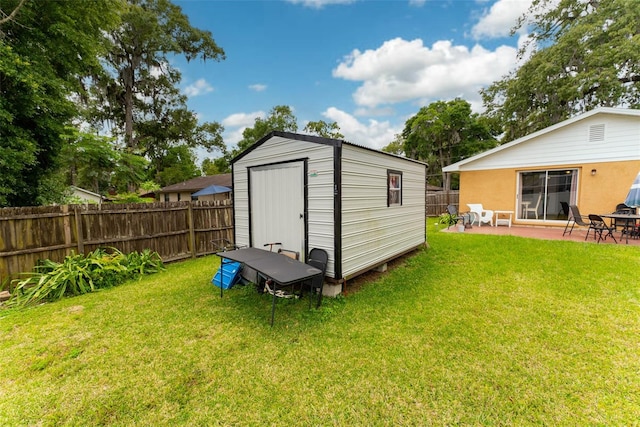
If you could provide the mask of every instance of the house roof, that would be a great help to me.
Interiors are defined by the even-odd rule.
[[[83,196],[90,196],[97,199],[102,200],[108,200],[107,197],[106,197],[102,195],[83,188],[71,185],[70,187],[73,193],[79,197],[82,195]]]
[[[273,137],[279,137],[294,140],[302,141],[339,147],[343,145],[348,145],[360,148],[387,156],[393,157],[427,166],[426,163],[416,160],[370,148],[362,145],[349,142],[342,140],[316,136],[279,131],[272,131],[256,142],[248,148],[231,160],[231,163],[235,163],[249,153]]]
[[[573,124],[577,122],[599,114],[611,114],[615,115],[640,117],[640,110],[636,109],[626,109],[620,108],[600,107],[561,122],[499,146],[447,166],[443,168],[443,172],[458,172],[462,170],[464,166],[502,151],[521,144],[533,139]]]
[[[213,185],[217,185],[232,188],[232,177],[230,173],[222,174],[199,177],[164,187],[157,192],[160,193],[180,193],[187,192],[192,193]]]

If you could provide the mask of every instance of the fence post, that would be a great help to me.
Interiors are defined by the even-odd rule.
[[[75,206],[74,209],[77,240],[78,254],[84,254],[84,241],[82,229],[82,224],[81,213],[78,206]]]
[[[195,233],[194,220],[193,213],[192,202],[189,202],[188,207],[188,215],[189,237],[189,245],[191,253],[192,258],[196,258]]]
[[[70,219],[69,206],[70,205],[66,204],[62,206],[62,211],[64,215],[63,220],[64,235],[65,239],[66,250],[68,251],[71,246],[71,228]]]

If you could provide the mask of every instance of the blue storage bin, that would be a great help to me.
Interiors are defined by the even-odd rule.
[[[224,258],[222,264],[212,279],[211,283],[217,287],[221,287],[221,275],[222,277],[222,289],[228,289],[232,287],[239,280],[240,276],[241,267],[241,263],[235,262],[225,261]]]

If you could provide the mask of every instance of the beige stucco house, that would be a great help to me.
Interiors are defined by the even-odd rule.
[[[623,202],[640,168],[640,110],[615,108],[598,108],[443,168],[446,173],[460,173],[460,211],[466,211],[468,203],[482,203],[485,209],[512,211],[515,224],[528,225],[564,226],[567,221],[561,204],[577,205],[582,215],[593,213],[608,213],[614,211],[617,204]]]

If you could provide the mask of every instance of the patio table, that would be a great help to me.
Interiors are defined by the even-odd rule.
[[[604,218],[614,219],[626,222],[624,228],[621,233],[626,235],[626,243],[628,244],[629,235],[633,233],[637,233],[638,231],[635,226],[636,222],[640,221],[640,215],[636,214],[616,213],[612,213],[608,214],[601,214],[600,216]]]
[[[503,225],[507,225],[510,229],[511,228],[514,211],[508,210],[495,210],[494,213],[495,214],[494,218],[495,226]]]
[[[238,262],[250,267],[267,278],[282,286],[287,286],[313,278],[315,276],[322,274],[321,270],[281,254],[251,247],[224,252],[216,253],[222,258]],[[273,295],[271,319],[271,326],[273,326],[276,296],[276,292],[274,290]]]

